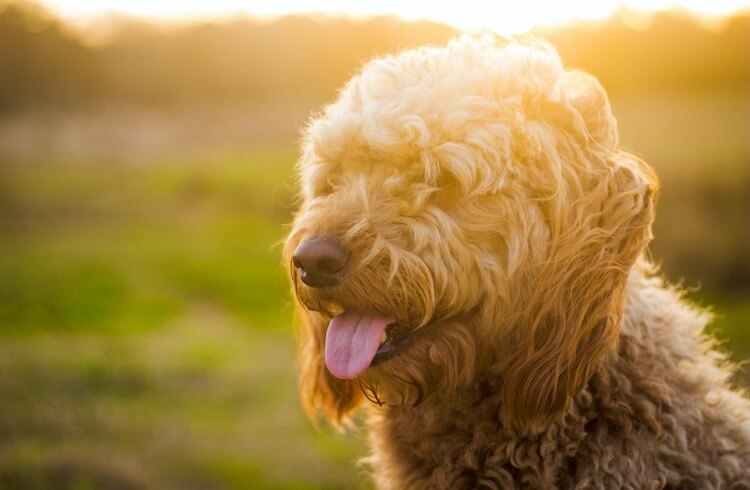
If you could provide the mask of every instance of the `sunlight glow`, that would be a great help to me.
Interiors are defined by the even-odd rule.
[[[749,0],[570,0],[563,2],[531,0],[503,4],[476,0],[427,4],[400,0],[357,1],[345,0],[319,0],[313,3],[308,0],[248,1],[234,0],[183,0],[179,2],[147,0],[45,0],[44,3],[70,20],[82,20],[101,13],[116,12],[132,15],[174,20],[190,19],[204,17],[220,17],[242,14],[268,18],[295,13],[318,13],[356,17],[394,14],[408,20],[425,19],[446,23],[465,30],[490,29],[502,34],[515,34],[525,32],[535,26],[550,26],[580,20],[599,20],[607,17],[619,9],[624,8],[647,12],[665,9],[678,8],[690,11],[700,16],[709,17],[724,16],[750,7]]]

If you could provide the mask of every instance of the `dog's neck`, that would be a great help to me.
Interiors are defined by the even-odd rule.
[[[524,436],[506,426],[503,422],[501,392],[496,381],[486,379],[466,387],[454,396],[430,396],[421,405],[410,407],[381,407],[372,411],[370,423],[373,454],[367,462],[375,471],[378,488],[477,488],[481,486],[481,475],[496,468],[512,468],[524,462],[512,461],[514,448],[527,446],[529,451],[539,451],[541,441],[546,439],[556,445],[546,450],[549,457],[534,462],[535,468],[531,471],[552,474],[564,463],[560,457],[579,444],[585,433],[584,428],[587,421],[583,416],[578,418],[573,438],[556,440],[544,434],[559,432],[559,425],[552,424],[536,435]],[[483,454],[482,448],[498,448],[501,440],[509,449],[508,454]],[[455,471],[449,468],[454,465],[466,469],[457,481]],[[442,472],[446,474],[444,482],[436,485]],[[427,468],[431,468],[429,473],[419,474]],[[514,487],[512,478],[506,487]],[[567,447],[559,446],[558,442],[567,443]]]
[[[474,488],[480,485],[483,472],[499,471],[508,478],[507,487],[526,478],[550,486],[567,487],[556,475],[575,474],[563,469],[574,464],[578,455],[585,451],[586,438],[598,424],[606,423],[602,414],[609,413],[602,406],[631,406],[627,391],[611,393],[612,383],[643,377],[644,370],[639,352],[649,352],[656,348],[672,348],[667,344],[657,347],[659,332],[651,332],[638,322],[624,324],[616,347],[604,359],[584,390],[571,400],[565,413],[533,433],[521,433],[509,427],[503,420],[501,377],[491,368],[481,370],[474,381],[451,394],[433,393],[416,406],[386,406],[374,408],[371,415],[371,439],[374,453],[368,462],[379,471],[375,474],[379,488],[423,488],[433,486],[443,471],[453,479],[437,487],[454,488]],[[628,293],[626,317],[637,318],[651,305],[647,296]],[[672,365],[651,366],[657,377],[674,370]],[[456,481],[456,467],[465,468],[465,480]],[[646,355],[647,362],[670,357]],[[480,448],[494,448],[492,455],[483,453]],[[644,290],[644,285],[640,283],[630,291]],[[430,467],[430,473],[418,474]],[[643,281],[639,274],[633,281]],[[611,417],[619,417],[615,410]]]

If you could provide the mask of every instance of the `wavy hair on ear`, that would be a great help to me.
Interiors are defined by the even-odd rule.
[[[308,310],[298,304],[297,311],[300,318],[299,354],[300,358],[300,372],[299,390],[303,408],[314,421],[321,415],[337,428],[346,420],[349,413],[355,409],[363,401],[363,396],[358,384],[352,381],[339,379],[330,374],[326,366],[324,358],[326,326],[324,318],[316,312]]]
[[[618,335],[627,278],[630,270],[651,238],[650,226],[653,220],[655,195],[658,187],[656,177],[647,165],[631,155],[619,151],[612,157],[610,175],[594,188],[587,191],[573,203],[562,232],[551,240],[548,258],[534,274],[536,285],[515,329],[516,350],[509,363],[503,386],[504,412],[508,424],[518,429],[529,430],[556,417],[565,409],[570,398],[583,389],[601,359],[614,343]],[[552,227],[555,221],[554,213],[548,210],[545,214]],[[607,197],[596,205],[597,198],[603,194]]]
[[[593,77],[569,71],[561,81],[563,101],[557,105],[565,108],[570,117],[566,132],[557,134],[553,140],[565,144],[566,138],[585,142],[586,148],[583,153],[565,151],[578,145],[574,143],[551,151],[546,172],[552,172],[556,190],[553,196],[540,200],[539,204],[550,231],[547,260],[533,268],[534,288],[513,329],[514,350],[508,362],[503,384],[504,417],[507,424],[521,430],[531,430],[564,412],[571,397],[583,389],[602,358],[613,345],[618,335],[627,278],[631,269],[650,240],[658,181],[652,169],[637,157],[616,149],[616,125],[603,89]]]

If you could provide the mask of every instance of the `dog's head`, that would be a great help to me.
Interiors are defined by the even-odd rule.
[[[424,48],[372,61],[307,128],[300,164],[301,202],[284,250],[302,323],[301,390],[306,407],[338,422],[365,397],[387,404],[416,404],[430,396],[455,396],[488,373],[503,393],[503,415],[509,425],[525,429],[560,414],[573,394],[581,389],[618,334],[626,277],[649,240],[657,182],[650,168],[638,159],[617,149],[616,125],[604,90],[592,76],[564,70],[557,54],[548,45],[508,43],[499,48],[490,40],[462,39],[442,48]]]

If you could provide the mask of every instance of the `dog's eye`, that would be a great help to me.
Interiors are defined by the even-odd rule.
[[[333,193],[334,189],[333,185],[329,182],[324,182],[320,187],[316,188],[315,193],[316,197],[324,197],[329,195]]]
[[[330,195],[334,190],[334,184],[328,175],[322,172],[317,172],[310,179],[310,190],[313,197],[324,197]]]

